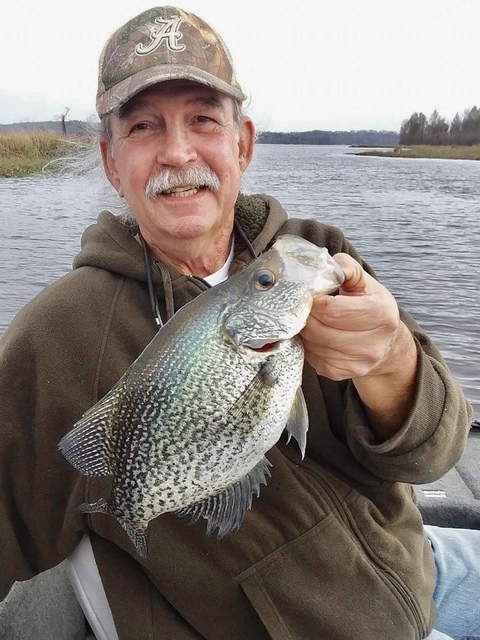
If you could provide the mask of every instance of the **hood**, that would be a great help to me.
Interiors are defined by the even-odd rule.
[[[87,266],[105,269],[129,278],[146,282],[143,248],[121,222],[118,217],[105,210],[98,217],[97,222],[87,227],[82,236],[81,250],[74,259],[73,269]],[[287,219],[287,214],[276,199],[265,195],[249,195],[239,194],[235,207],[235,217],[257,255],[263,252]],[[237,271],[250,262],[252,257],[245,241],[236,229],[235,234],[235,259],[231,269]],[[172,269],[168,269],[172,281],[185,277]],[[162,280],[159,269],[154,269],[154,280]]]

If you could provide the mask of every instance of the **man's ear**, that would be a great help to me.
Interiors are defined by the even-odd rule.
[[[121,188],[121,183],[119,175],[116,167],[116,163],[114,158],[111,152],[109,144],[105,141],[100,141],[100,147],[103,165],[105,173],[108,179],[112,185],[118,193],[120,197],[123,197],[123,192]]]
[[[248,117],[244,116],[240,127],[239,150],[239,163],[242,174],[246,170],[250,163],[253,156],[254,146],[256,134],[255,127],[252,120]]]

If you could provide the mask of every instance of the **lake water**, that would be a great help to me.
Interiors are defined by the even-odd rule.
[[[409,311],[436,342],[475,408],[477,418],[480,414],[480,162],[363,157],[356,156],[346,147],[258,145],[253,163],[244,179],[244,190],[250,193],[266,192],[278,198],[291,216],[313,217],[340,227],[403,307]],[[0,237],[0,335],[19,308],[44,286],[68,270],[78,249],[81,232],[106,203],[101,191],[86,178],[37,177],[17,179],[0,179],[0,221],[3,232]]]

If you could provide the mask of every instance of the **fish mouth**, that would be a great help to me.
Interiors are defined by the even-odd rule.
[[[273,350],[280,341],[264,340],[251,340],[243,343],[242,342],[242,346],[254,351],[259,352],[265,352]]]

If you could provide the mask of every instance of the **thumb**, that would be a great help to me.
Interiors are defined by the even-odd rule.
[[[334,259],[343,271],[345,276],[345,279],[340,290],[344,293],[357,294],[369,293],[369,285],[373,279],[367,274],[359,263],[350,255],[343,253],[337,253],[334,257]]]

